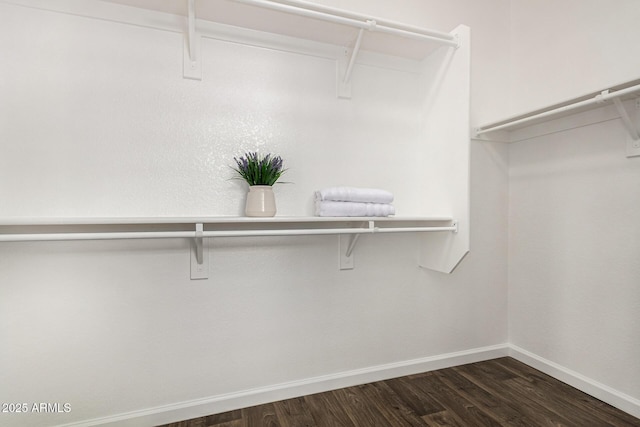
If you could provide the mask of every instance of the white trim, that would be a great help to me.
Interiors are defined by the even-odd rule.
[[[352,386],[471,363],[507,356],[510,347],[506,344],[495,345],[400,362],[381,365],[280,384],[252,389],[168,405],[75,423],[62,425],[57,427],[89,427],[93,426],[132,427],[159,425],[271,402]]]
[[[509,356],[572,386],[586,393],[611,405],[636,417],[640,418],[640,400],[612,388],[556,363],[546,359],[512,344],[509,344]]]
[[[131,427],[158,425],[179,421],[285,399],[408,375],[509,356],[545,373],[634,416],[640,417],[640,400],[632,397],[560,365],[512,344],[501,344],[377,366],[246,390],[189,401],[74,423],[61,425],[57,427],[90,427],[94,426]]]

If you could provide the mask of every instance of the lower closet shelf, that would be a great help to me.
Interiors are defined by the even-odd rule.
[[[91,218],[10,218],[0,219],[0,242],[23,242],[46,241],[138,239],[184,238],[193,239],[191,279],[202,279],[208,277],[208,260],[204,253],[203,238],[278,236],[338,235],[340,239],[339,243],[340,269],[353,269],[353,250],[361,234],[391,233],[457,232],[459,224],[451,218],[444,216],[414,217],[276,217],[268,218],[226,217],[165,217]]]

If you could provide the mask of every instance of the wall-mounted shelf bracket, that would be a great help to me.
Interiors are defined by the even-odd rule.
[[[616,108],[624,125],[628,132],[630,137],[634,140],[640,140],[640,133],[637,126],[634,124],[622,102],[619,98],[613,98],[613,101]],[[640,104],[640,98],[635,101],[636,110]]]
[[[197,223],[196,226],[195,240],[196,248],[196,258],[198,264],[203,264],[203,231],[204,231],[202,223]]]
[[[188,0],[188,16],[187,21],[188,27],[185,35],[185,39],[183,59],[183,77],[187,79],[202,80],[201,49],[201,37],[197,32],[195,26],[195,0]]]
[[[202,223],[196,223],[194,243],[194,248],[190,251],[191,257],[190,275],[192,280],[207,279],[209,271],[209,260],[207,247],[204,244],[204,228]]]
[[[348,49],[346,49],[342,58],[338,61],[337,86],[338,98],[351,99],[351,77],[356,58],[360,50],[365,28],[360,28],[357,37],[354,47],[351,53],[349,61],[347,63]],[[371,31],[375,29],[376,24],[376,20],[367,20],[366,22],[369,26],[368,30]]]
[[[361,234],[352,234],[350,235],[339,235],[339,248],[340,266],[340,270],[349,270],[354,269],[354,255],[353,251],[358,240]]]
[[[349,50],[346,48],[344,48],[343,53],[336,61],[336,93],[338,98],[343,99],[351,99],[352,95],[351,90],[351,83],[345,83],[343,78],[346,74],[346,71],[348,67],[348,60]]]
[[[617,110],[624,125],[628,132],[626,143],[626,149],[627,157],[635,157],[640,156],[640,97],[635,99],[633,104],[635,107],[635,113],[631,117],[635,116],[635,122],[638,124],[634,124],[634,119],[631,118],[627,110],[619,99],[613,99]]]

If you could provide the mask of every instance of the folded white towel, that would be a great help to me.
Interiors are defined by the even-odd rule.
[[[316,216],[327,217],[385,217],[396,214],[394,206],[390,204],[370,203],[348,202],[325,201],[317,200],[315,203],[315,212]]]
[[[316,190],[315,196],[316,200],[325,201],[342,201],[351,202],[374,203],[387,204],[392,202],[394,198],[392,193],[381,189],[348,187],[332,187],[317,191]]]

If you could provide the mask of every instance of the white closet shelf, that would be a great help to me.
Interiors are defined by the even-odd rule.
[[[303,0],[186,0],[164,1],[134,0],[106,0],[81,2],[30,0],[0,0],[1,3],[68,14],[162,30],[181,33],[185,35],[184,58],[184,77],[198,80],[202,79],[201,70],[200,38],[204,37],[271,46],[280,43],[274,40],[261,42],[257,39],[271,40],[270,35],[340,47],[348,54],[347,65],[350,58],[357,58],[359,49],[412,60],[422,61],[441,46],[456,48],[461,42],[457,34],[394,21],[385,18],[323,5]],[[232,29],[249,30],[243,37]],[[355,49],[356,39],[361,39],[361,44]],[[186,17],[183,21],[175,17]]]
[[[640,97],[640,80],[635,80],[614,87],[556,104],[543,108],[477,127],[472,131],[476,137],[498,131],[513,131],[537,124],[595,109],[600,108],[612,101],[631,139],[640,140],[640,129],[633,122],[621,101]]]
[[[452,46],[457,46],[458,42],[451,34],[431,29],[404,24],[386,19],[358,13],[301,0],[230,0],[235,2],[297,16],[301,18],[309,18],[358,29],[363,29],[373,32],[379,32],[416,40],[431,41]]]
[[[226,225],[235,224],[239,226],[253,224],[276,227],[283,224],[334,224],[372,221],[381,224],[399,224],[411,222],[441,222],[454,220],[449,216],[416,216],[398,217],[394,216],[386,217],[333,217],[299,216],[253,217],[223,216],[182,216],[170,217],[165,217],[18,217],[0,218],[0,227],[47,226],[124,225],[149,225],[194,224],[198,223],[216,225]]]
[[[203,238],[232,237],[335,235],[340,236],[339,247],[340,269],[353,269],[353,251],[360,234],[415,232],[457,232],[458,224],[451,217],[441,216],[419,217],[284,217],[258,218],[222,216],[223,217],[129,217],[33,218],[25,217],[0,219],[0,242],[66,241],[83,240],[103,240],[185,238],[194,239],[195,244],[192,253],[191,274],[192,279],[208,278],[208,263]]]
[[[193,31],[199,23],[211,22],[324,43],[343,46],[354,42],[357,33],[361,28],[373,37],[364,40],[363,49],[394,55],[398,55],[398,50],[404,51],[403,43],[413,41],[428,44],[458,46],[458,39],[453,35],[446,32],[398,22],[384,18],[301,0],[184,0],[171,2],[140,0],[102,0],[107,2],[172,14],[186,16],[188,20],[187,24]],[[424,50],[412,44],[409,56],[417,54],[424,59]],[[194,30],[189,36],[196,35]]]
[[[261,218],[223,216],[219,217],[125,217],[103,218],[96,217],[72,218],[8,218],[0,219],[0,242],[33,241],[94,240],[215,237],[243,237],[309,235],[344,235],[383,233],[448,231],[457,231],[457,226],[452,218],[442,216],[426,217],[283,217]]]
[[[344,58],[339,58],[339,79],[337,89],[339,98],[351,98],[350,82],[354,64],[361,49],[396,55],[413,43],[418,42],[419,59],[423,59],[437,47],[446,46],[455,48],[459,47],[459,41],[456,35],[436,30],[424,28],[300,0],[232,0],[224,2],[224,7],[212,8],[215,2],[197,4],[195,0],[187,0],[187,27],[183,69],[185,78],[200,80],[202,76],[200,57],[200,39],[202,35],[197,28],[197,17],[201,21],[211,21],[233,26],[344,47]],[[139,0],[110,0],[121,3],[139,5]],[[397,43],[393,39],[400,39],[401,43]]]

